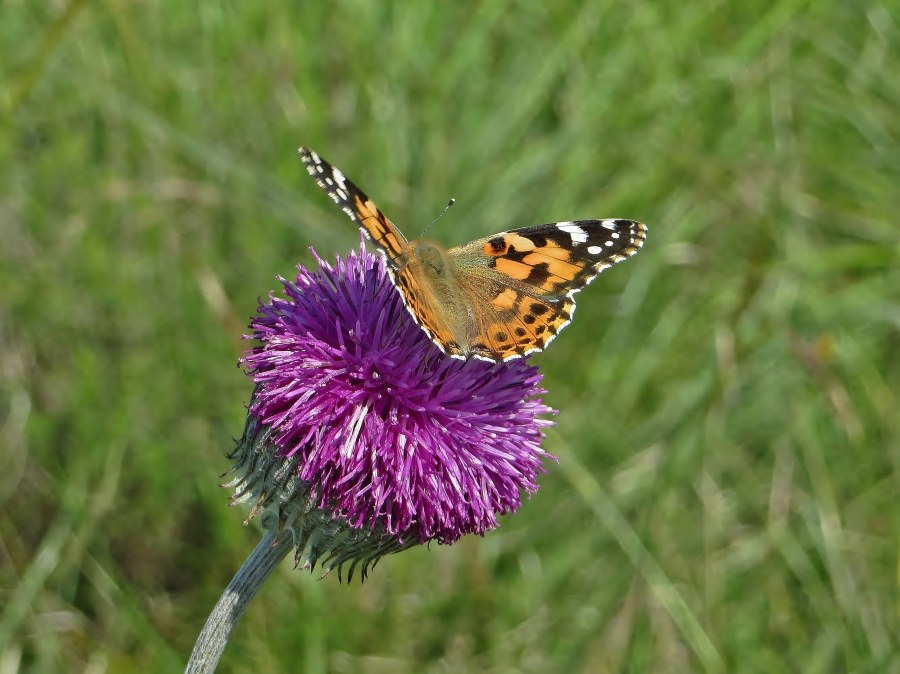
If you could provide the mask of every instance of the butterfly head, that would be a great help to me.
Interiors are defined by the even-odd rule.
[[[415,240],[411,245],[412,251],[412,258],[416,260],[421,267],[422,272],[427,275],[430,279],[437,280],[447,279],[450,275],[452,271],[451,264],[446,254],[446,250],[437,243],[424,239]]]

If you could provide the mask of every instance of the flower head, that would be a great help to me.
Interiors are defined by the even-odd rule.
[[[541,401],[540,374],[523,359],[500,365],[446,357],[413,321],[392,285],[380,256],[367,254],[363,248],[332,265],[317,257],[318,270],[299,268],[295,282],[281,279],[285,298],[270,296],[250,325],[257,343],[241,360],[256,385],[245,432],[232,457],[236,460],[235,502],[256,498],[253,515],[264,510],[280,529],[290,528],[297,545],[297,561],[313,567],[320,557],[327,569],[349,562],[366,567],[387,553],[432,540],[450,544],[468,532],[480,534],[497,526],[497,516],[517,510],[523,494],[537,491],[535,479],[548,455],[541,447],[542,429],[552,423],[544,417],[554,411]]]

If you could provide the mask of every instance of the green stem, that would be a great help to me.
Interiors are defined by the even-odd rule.
[[[209,616],[194,646],[184,674],[206,674],[214,672],[224,649],[233,630],[247,606],[272,571],[293,547],[292,536],[286,531],[278,541],[274,532],[268,531],[232,579]]]

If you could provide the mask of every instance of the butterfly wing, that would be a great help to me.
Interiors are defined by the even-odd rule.
[[[420,262],[410,251],[409,243],[402,233],[378,208],[367,195],[339,170],[308,148],[302,146],[298,151],[307,170],[317,183],[360,228],[386,256],[387,270],[407,309],[414,320],[443,352],[453,357],[463,358],[465,352],[444,317],[442,302],[428,285],[422,281],[423,273]]]
[[[330,164],[309,148],[301,147],[298,152],[308,172],[331,198],[362,230],[386,256],[391,266],[397,269],[408,245],[407,240],[400,231],[378,208],[371,199],[339,170]]]
[[[575,307],[574,294],[590,283],[600,272],[636,253],[645,241],[647,229],[643,223],[622,219],[561,222],[516,229],[451,249],[448,253],[455,265],[460,286],[474,310],[474,318],[470,333],[470,352],[476,357],[494,361],[511,360],[545,348],[558,332],[571,322]]]

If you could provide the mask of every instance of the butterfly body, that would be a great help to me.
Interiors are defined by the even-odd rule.
[[[638,251],[646,236],[646,225],[625,219],[586,220],[546,224],[507,231],[448,249],[429,239],[408,240],[364,193],[335,168],[309,149],[300,147],[301,158],[315,180],[377,246],[387,259],[387,268],[410,314],[440,349],[452,357],[466,359],[472,357],[493,362],[509,360],[542,350],[571,321],[575,306],[574,295],[602,271]]]
[[[427,331],[433,340],[437,334],[448,344],[452,352],[460,351],[462,355],[466,355],[463,350],[473,329],[473,317],[467,308],[468,304],[465,294],[459,284],[460,273],[447,251],[437,243],[426,240],[419,240],[409,243],[409,253],[402,256],[396,268],[388,267],[395,284],[405,284],[411,299],[406,302],[409,309],[432,317]],[[413,286],[410,279],[416,279],[417,284]],[[418,322],[418,314],[412,313]]]

